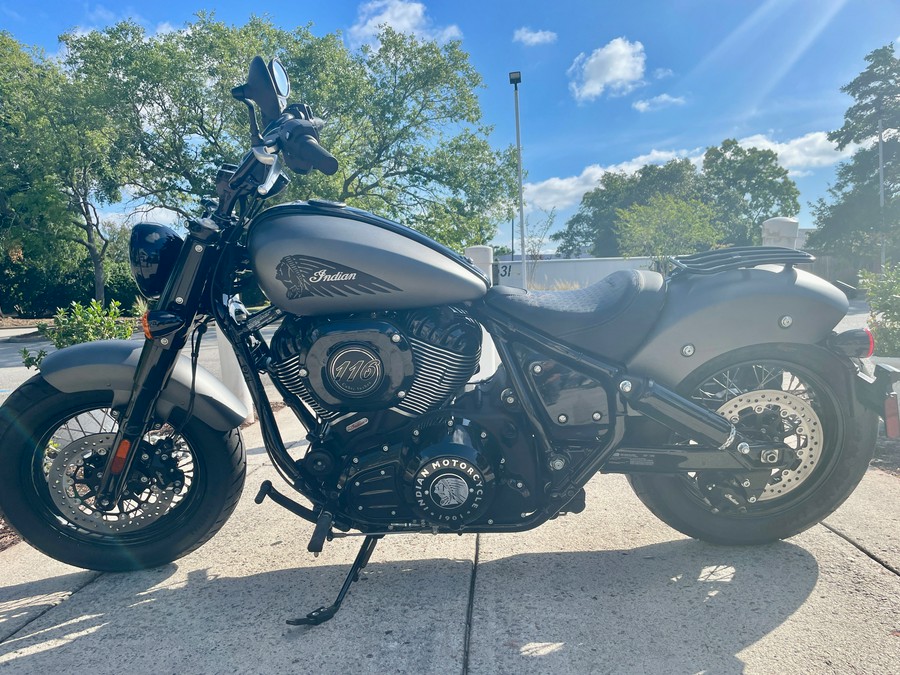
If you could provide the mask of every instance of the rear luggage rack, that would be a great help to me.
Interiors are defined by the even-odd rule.
[[[769,246],[753,246],[749,247],[733,247],[683,256],[669,257],[667,262],[674,267],[669,277],[675,277],[685,274],[714,274],[726,270],[753,267],[764,264],[782,264],[789,266],[814,262],[816,257],[807,252],[789,248]]]

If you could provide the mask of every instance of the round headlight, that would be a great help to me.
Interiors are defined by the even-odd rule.
[[[178,258],[183,242],[182,238],[171,228],[157,223],[145,222],[135,226],[131,233],[129,254],[132,273],[140,292],[149,299],[156,299],[162,293]]]

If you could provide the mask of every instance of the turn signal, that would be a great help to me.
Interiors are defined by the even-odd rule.
[[[145,337],[152,340],[169,335],[179,329],[184,325],[183,319],[174,313],[162,310],[150,310],[142,318],[142,325]]]
[[[874,337],[868,328],[864,328],[845,331],[839,334],[834,334],[826,339],[826,344],[831,350],[843,355],[854,358],[870,358],[874,351]]]

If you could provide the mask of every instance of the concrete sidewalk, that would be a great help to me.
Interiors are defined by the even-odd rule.
[[[269,501],[257,507],[252,499],[261,480],[276,479],[255,425],[244,432],[249,452],[249,476],[243,500],[225,528],[202,549],[164,568],[129,574],[100,574],[60,565],[21,543],[0,554],[0,673],[304,673],[463,672],[808,673],[841,672],[890,673],[900,671],[900,478],[871,470],[856,493],[829,521],[785,542],[757,548],[721,548],[686,539],[656,520],[634,497],[622,476],[598,476],[588,487],[588,508],[583,514],[561,518],[529,533],[516,535],[400,536],[381,541],[368,567],[333,621],[315,628],[289,627],[283,621],[332,602],[361,540],[345,539],[329,543],[318,560],[305,551],[312,527]],[[286,438],[301,437],[288,411],[280,415]]]

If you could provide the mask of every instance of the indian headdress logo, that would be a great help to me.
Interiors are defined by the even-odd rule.
[[[355,269],[317,258],[299,255],[285,256],[276,267],[276,278],[283,283],[287,290],[287,299],[318,296],[322,297],[370,295],[381,293],[390,293],[401,289],[383,280]]]

